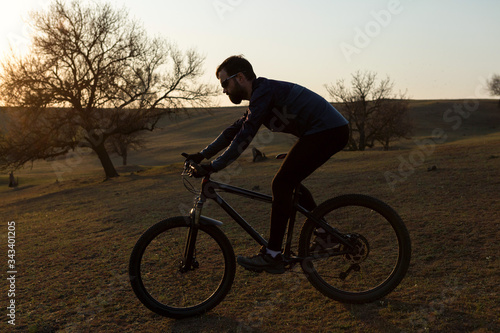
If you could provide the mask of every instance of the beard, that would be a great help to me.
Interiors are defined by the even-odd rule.
[[[242,98],[233,94],[230,94],[229,97],[230,101],[234,104],[238,104],[237,105],[241,103],[242,102]]]
[[[236,81],[235,84],[234,90],[233,92],[228,94],[229,98],[230,99],[232,103],[237,104],[237,105],[241,103],[245,96],[245,92],[242,86]]]

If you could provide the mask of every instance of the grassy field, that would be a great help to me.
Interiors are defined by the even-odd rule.
[[[16,173],[21,186],[9,190],[7,175],[0,176],[0,213],[4,222],[0,234],[1,250],[7,263],[7,221],[15,221],[16,278],[15,283],[16,329],[23,332],[378,332],[500,332],[498,276],[500,272],[499,249],[500,200],[498,192],[500,181],[500,114],[495,101],[480,101],[478,105],[462,101],[414,101],[411,107],[416,126],[415,139],[396,143],[391,151],[341,152],[304,182],[320,202],[332,196],[348,193],[362,193],[378,197],[391,205],[400,213],[411,234],[413,250],[412,262],[407,276],[396,290],[380,301],[363,305],[345,305],[324,297],[309,284],[298,269],[280,276],[250,273],[239,267],[232,290],[222,303],[207,315],[178,321],[161,317],[147,310],[135,297],[129,285],[127,269],[129,255],[138,237],[152,224],[165,217],[180,215],[191,205],[193,197],[182,185],[180,151],[192,152],[201,148],[217,135],[242,110],[235,108],[214,110],[213,114],[197,113],[175,120],[166,120],[161,131],[153,133],[147,148],[131,154],[129,167],[119,167],[120,177],[106,181],[95,157],[83,154],[55,161],[35,163],[33,167]],[[222,180],[237,186],[259,189],[270,194],[270,181],[280,165],[275,159],[253,164],[248,153],[238,161],[238,165],[222,175]],[[214,205],[208,205],[205,214],[221,220],[237,254],[251,255],[258,250],[254,242]],[[267,236],[269,207],[228,196],[228,201],[263,234]],[[285,151],[293,142],[290,137],[263,131],[253,142],[269,156]],[[4,311],[0,328],[2,332],[12,330],[7,313],[9,287],[6,263],[3,270],[0,302]]]

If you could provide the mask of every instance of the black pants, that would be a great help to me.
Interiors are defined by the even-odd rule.
[[[272,205],[270,235],[268,245],[268,249],[276,251],[280,251],[292,207],[292,200],[293,192],[297,185],[301,182],[327,161],[330,157],[344,148],[348,142],[349,132],[348,124],[340,127],[305,136],[298,140],[288,153],[279,170],[272,181],[272,188],[273,200]],[[309,207],[304,207],[310,209],[312,203],[308,202]]]

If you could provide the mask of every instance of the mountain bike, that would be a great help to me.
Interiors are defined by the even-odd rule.
[[[302,183],[295,190],[293,200],[293,212],[288,224],[283,255],[286,270],[290,270],[298,264],[310,283],[320,292],[331,299],[348,303],[366,303],[382,298],[397,287],[407,272],[411,256],[411,247],[409,234],[405,225],[396,211],[382,201],[366,195],[354,194],[341,195],[328,200],[309,210],[303,206],[311,206],[312,195]],[[231,288],[236,272],[235,254],[231,243],[220,227],[223,222],[202,215],[203,205],[210,199],[216,203],[261,246],[267,246],[267,241],[221,197],[220,193],[229,193],[263,202],[272,203],[272,196],[214,181],[207,175],[202,178],[200,191],[196,191],[186,178],[202,171],[201,166],[186,160],[182,174],[187,189],[197,194],[189,215],[168,218],[153,225],[139,238],[130,256],[129,269],[130,282],[137,297],[147,308],[162,316],[180,318],[199,315],[212,309],[223,300]],[[305,220],[300,231],[297,249],[292,250],[292,238],[297,212],[305,216]]]

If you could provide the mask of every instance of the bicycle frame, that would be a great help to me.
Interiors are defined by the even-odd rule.
[[[411,247],[409,234],[401,218],[391,207],[376,198],[359,194],[348,194],[329,199],[317,206],[308,189],[299,184],[292,194],[293,202],[290,206],[290,216],[283,254],[283,270],[268,273],[297,272],[292,269],[298,264],[311,284],[323,294],[335,300],[350,303],[364,303],[374,301],[388,294],[398,286],[408,269],[411,256]],[[212,199],[260,245],[267,246],[268,242],[220,196],[223,192],[262,202],[272,203],[273,198],[268,195],[211,180],[209,174],[201,182],[201,189],[196,189],[189,183],[184,184],[190,192],[196,194],[194,205],[189,214],[162,219],[143,233],[135,245],[129,260],[129,275],[132,288],[140,301],[155,313],[174,318],[183,318],[201,314],[213,308],[222,301],[231,288],[236,274],[237,262],[248,269],[240,259],[236,260],[234,246],[219,226],[223,223],[202,215],[204,203]],[[182,176],[207,175],[206,168],[186,159]],[[292,251],[291,247],[294,225],[297,211],[307,218]],[[201,279],[208,279],[209,283],[197,283]],[[251,271],[260,272],[260,266],[255,269],[250,266]],[[169,287],[164,287],[166,280]]]
[[[197,230],[196,225],[199,223],[205,223],[218,225],[223,223],[201,215],[202,208],[207,199],[213,200],[235,221],[260,245],[267,246],[267,241],[239,214],[217,193],[222,192],[233,194],[262,202],[272,203],[272,196],[211,180],[209,176],[205,176],[202,181],[202,185],[200,193],[196,200],[193,208],[190,213],[191,229],[186,246],[186,260],[188,261],[192,256],[194,245],[191,240],[196,237]],[[286,236],[285,248],[283,253],[285,258],[291,258],[291,245],[293,232],[296,216],[296,212],[300,212],[304,216],[313,221],[327,232],[333,235],[338,241],[346,246],[346,250],[352,248],[352,244],[339,232],[324,221],[315,217],[310,211],[303,207],[298,202],[299,198],[298,191],[300,184],[294,191],[292,208]],[[306,258],[295,258],[299,260]]]

